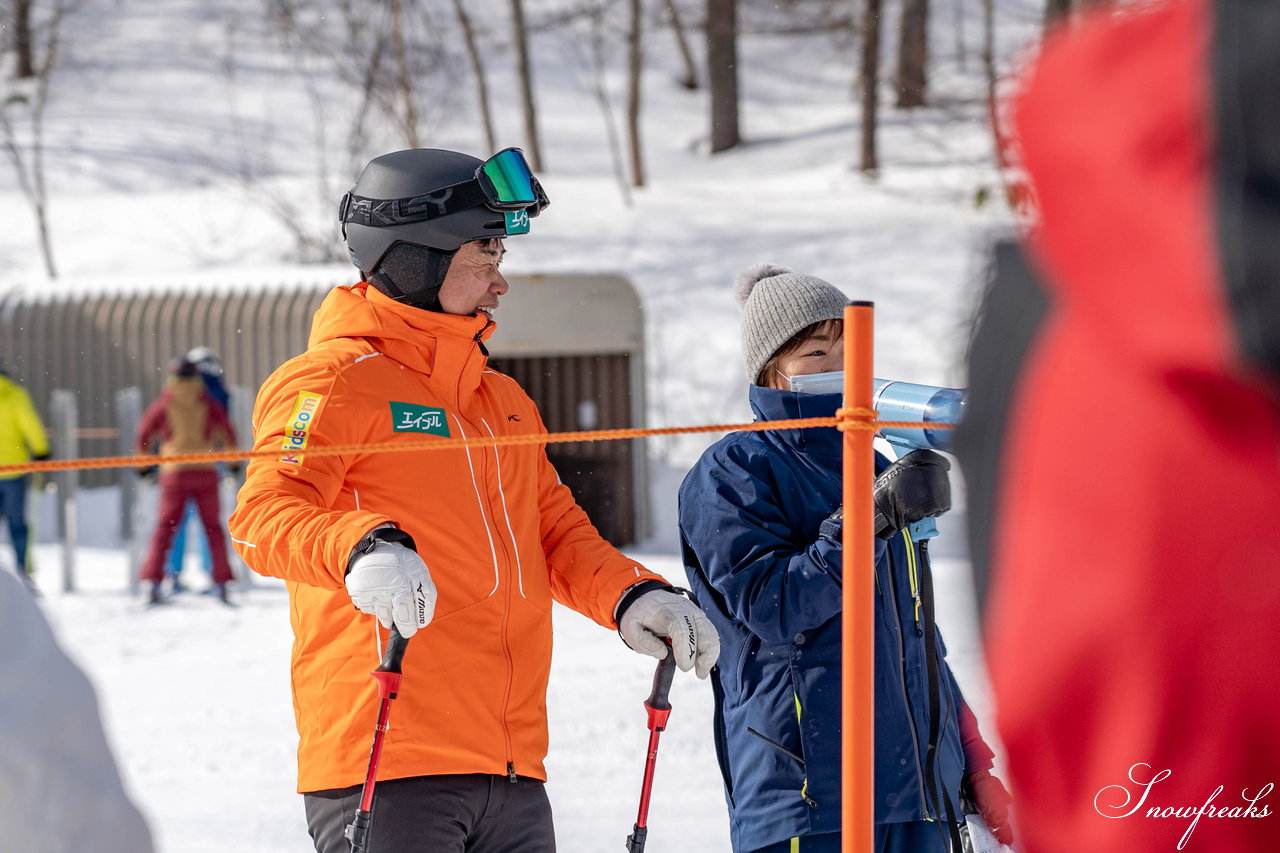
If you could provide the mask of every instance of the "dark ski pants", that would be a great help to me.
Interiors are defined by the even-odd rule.
[[[555,853],[555,843],[551,809],[543,782],[534,779],[480,774],[413,777],[376,783],[368,841],[368,853]],[[348,788],[308,793],[303,796],[308,826],[317,853],[350,853],[350,845],[343,834],[359,808],[361,785]]]
[[[874,825],[874,844],[872,849],[877,853],[950,853],[950,842],[944,825],[934,821],[911,821],[905,822]],[[841,833],[828,833],[801,837],[778,843],[759,850],[754,853],[841,853]]]
[[[211,469],[181,469],[161,472],[159,481],[161,492],[156,524],[140,576],[141,580],[159,583],[163,580],[165,560],[188,499],[193,500],[203,523],[212,558],[212,576],[214,584],[223,584],[231,580],[232,574],[229,563],[220,515],[217,472]]]
[[[26,506],[28,478],[25,474],[19,477],[0,480],[0,515],[7,519],[11,542],[16,553],[16,561],[20,574],[26,574],[29,539],[29,530],[26,518]]]

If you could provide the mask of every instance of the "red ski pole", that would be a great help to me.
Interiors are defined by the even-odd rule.
[[[354,821],[347,826],[344,834],[351,845],[352,853],[365,853],[371,818],[372,805],[378,767],[388,722],[391,701],[396,698],[401,679],[403,657],[407,646],[407,641],[394,626],[391,630],[381,665],[371,673],[378,684],[380,705],[367,774],[363,787],[360,803]]]
[[[659,662],[655,672],[651,694],[644,704],[648,714],[648,726],[650,734],[637,820],[632,834],[628,836],[626,850],[630,853],[643,853],[647,836],[647,818],[660,734],[664,729],[671,710],[668,697],[675,670],[674,654],[669,641],[664,641],[667,646],[667,655]]]

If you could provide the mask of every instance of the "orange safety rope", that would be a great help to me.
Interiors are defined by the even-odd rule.
[[[329,456],[349,454],[439,450],[487,446],[501,446],[619,440],[654,436],[697,433],[817,428],[876,430],[888,428],[949,429],[954,424],[895,421],[883,422],[876,421],[877,412],[870,409],[842,408],[832,417],[803,418],[746,423],[657,428],[637,428],[463,438],[439,438],[389,442],[311,447],[293,455]],[[285,450],[277,448],[253,451],[243,449],[162,455],[144,455],[43,460],[17,464],[0,465],[0,477],[35,472],[119,468],[139,468],[159,464],[177,464],[231,462],[243,459],[277,459]]]

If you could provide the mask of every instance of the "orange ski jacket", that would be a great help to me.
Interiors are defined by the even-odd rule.
[[[403,665],[404,676],[380,763],[379,779],[458,773],[515,774],[546,780],[543,762],[547,749],[546,694],[552,645],[552,599],[614,629],[613,609],[624,591],[642,579],[662,580],[603,541],[546,458],[545,444],[315,457],[307,451],[325,446],[546,432],[536,407],[514,380],[487,367],[483,343],[495,326],[487,317],[434,313],[396,303],[363,282],[331,291],[315,316],[308,351],[279,367],[261,387],[254,410],[254,450],[279,449],[279,457],[252,462],[229,524],[236,549],[255,572],[287,580],[293,629],[292,686],[299,738],[299,792],[355,786],[365,779],[378,702],[372,671],[379,663],[387,635],[374,617],[355,610],[343,584],[349,556],[366,532],[390,522],[412,535],[439,591],[433,622],[410,639]]]

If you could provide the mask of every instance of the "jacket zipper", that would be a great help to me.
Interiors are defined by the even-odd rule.
[[[505,589],[501,627],[502,646],[506,667],[506,675],[501,712],[501,718],[508,761],[507,766],[509,780],[514,784],[517,780],[514,762],[514,750],[508,720],[508,715],[514,679],[514,663],[511,651],[509,634],[512,590],[512,584],[508,582]],[[492,506],[485,494],[490,517],[494,522],[495,532],[504,552],[505,564],[510,567],[510,556],[500,534],[496,529],[497,525]]]
[[[912,539],[908,531],[904,530],[903,535],[907,545],[907,555],[910,592],[914,608],[913,613],[916,633],[918,637],[923,637],[924,633],[923,626],[921,622],[922,610],[922,601],[920,593],[919,568]]]
[[[783,754],[798,762],[806,774],[799,794],[809,807],[818,809],[818,804],[808,793],[807,784],[808,786],[806,763],[801,756],[789,750],[777,742],[748,725],[746,731]]]
[[[920,755],[920,743],[915,723],[913,706],[910,701],[907,686],[906,663],[901,620],[897,609],[896,588],[896,575],[893,569],[892,560],[888,560],[888,581],[885,585],[889,593],[889,606],[893,615],[897,645],[901,693],[907,713],[908,724],[913,746],[921,806],[926,819],[933,820],[929,807],[928,800],[924,786],[924,771]],[[904,531],[903,535],[908,548],[912,547],[910,536]]]
[[[942,783],[941,756],[941,744],[945,737],[945,728],[935,725],[934,720],[938,719],[945,727],[943,720],[950,719],[954,713],[949,686],[942,683],[941,668],[945,665],[937,647],[936,623],[930,621],[931,630],[927,633],[920,626],[919,631],[929,645],[924,646],[930,706],[930,738],[927,755],[933,775],[933,785],[928,792],[935,797],[935,805],[941,818],[941,806],[937,806],[939,793],[947,809],[950,823],[951,795]],[[924,572],[930,571],[927,552],[929,539],[925,538],[919,544],[919,561],[921,568],[921,587],[923,587]],[[944,696],[945,700],[941,709],[934,705]],[[908,543],[913,541],[908,535]],[[913,547],[912,554],[917,554]]]
[[[503,733],[508,777],[513,784],[517,780],[514,764],[514,749],[508,719],[514,676],[514,663],[510,646],[509,621],[511,606],[511,586],[508,582],[504,596],[500,633],[506,671],[500,717]],[[473,468],[472,473],[477,493],[478,502],[491,546],[495,537],[502,548],[506,564],[510,565],[509,551],[497,528],[495,515],[488,497],[487,488],[481,491],[480,484],[485,481],[486,464],[482,455],[479,478]],[[454,417],[465,439],[469,425],[476,434],[480,432],[475,426],[461,416],[459,406]],[[492,551],[495,562],[495,590],[501,585],[500,572],[496,551]],[[474,465],[469,448],[464,448],[470,465]]]
[[[508,718],[514,679],[514,663],[510,646],[511,584],[508,582],[504,597],[500,634],[506,670],[506,675],[500,716],[505,746],[507,775],[511,783],[518,782],[514,761],[514,750]],[[498,529],[497,519],[486,487],[479,502],[481,511],[492,546],[492,540],[495,536],[502,548],[506,566],[511,566],[510,552]],[[490,319],[473,339],[483,357],[487,358],[488,352],[482,341],[484,333],[495,323]],[[456,419],[462,424],[461,388],[455,385],[455,403]],[[480,484],[486,481],[484,475],[487,464],[482,454],[482,465],[481,476],[476,483],[477,493],[481,492]],[[495,580],[500,585],[500,570],[497,564],[495,551]],[[492,432],[485,423],[485,428],[492,437]],[[466,423],[479,433],[468,420]],[[468,457],[470,461],[470,449],[467,449]],[[513,537],[512,548],[516,547]]]

